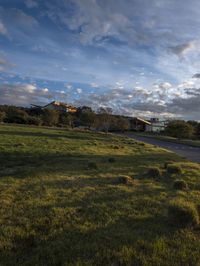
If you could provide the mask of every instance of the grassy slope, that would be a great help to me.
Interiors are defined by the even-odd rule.
[[[133,140],[112,135],[39,128],[33,128],[14,126],[0,126],[0,200],[1,204],[0,215],[0,265],[116,265],[200,265],[200,230],[181,230],[168,224],[167,215],[167,205],[170,199],[178,197],[198,203],[200,199],[200,167],[195,164],[188,163],[174,154],[147,144],[140,143]],[[149,166],[156,166],[163,167],[164,161],[173,160],[183,166],[184,172],[182,178],[189,182],[190,190],[186,192],[178,192],[173,190],[170,178],[164,175],[162,179],[158,181],[145,177],[144,173]],[[131,175],[133,179],[133,185],[127,185],[119,184],[117,177],[121,174]],[[87,170],[87,162],[96,162],[99,170]],[[116,157],[116,163],[107,162],[110,157]]]

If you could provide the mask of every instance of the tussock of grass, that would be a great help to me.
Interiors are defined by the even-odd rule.
[[[170,174],[182,174],[182,170],[181,166],[174,164],[168,164],[167,167],[167,173]]]
[[[160,168],[156,167],[150,167],[148,170],[147,175],[150,177],[154,178],[158,178],[162,176],[162,172]]]
[[[120,176],[118,177],[119,183],[129,185],[133,183],[133,179],[129,176],[122,175],[124,176]]]
[[[168,209],[168,215],[170,223],[176,226],[181,227],[188,227],[195,226],[199,224],[199,215],[197,210],[194,204],[187,202],[184,201],[180,199],[176,199],[176,200],[171,201],[169,206]]]
[[[175,188],[173,189],[180,190],[187,190],[188,188],[188,184],[183,180],[175,180],[174,183],[173,187]]]

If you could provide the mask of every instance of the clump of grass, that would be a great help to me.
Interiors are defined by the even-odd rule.
[[[116,145],[114,145],[113,148],[116,149],[120,149],[120,147]]]
[[[116,162],[116,159],[112,157],[108,159],[109,164],[110,163],[112,163]]]
[[[194,204],[178,199],[178,200],[172,200],[168,207],[168,214],[169,222],[174,225],[180,227],[190,227],[195,226],[199,224],[199,217],[198,212]]]
[[[182,174],[182,170],[181,166],[173,164],[169,164],[167,167],[167,169],[166,169],[168,174]]]
[[[145,146],[146,144],[142,142],[140,142],[139,145],[141,146]]]
[[[188,184],[183,180],[175,180],[174,183],[173,187],[175,188],[173,189],[180,190],[184,190],[188,189]]]
[[[167,169],[168,165],[173,164],[173,162],[171,161],[166,161],[164,164],[164,169]]]
[[[124,184],[129,185],[127,184],[132,184],[133,180],[130,176],[122,175],[124,176],[119,176],[118,179],[120,184]]]
[[[159,167],[151,167],[150,169],[149,167],[147,174],[149,177],[158,178],[162,176],[162,173]]]
[[[89,162],[88,165],[88,169],[98,169],[98,167],[96,163],[94,162]]]

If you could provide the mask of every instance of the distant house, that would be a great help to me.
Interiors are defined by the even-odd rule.
[[[159,120],[159,118],[152,118],[150,119],[151,127],[151,132],[159,132],[164,131],[167,124],[167,121]]]
[[[130,123],[130,130],[141,132],[160,132],[164,130],[167,124],[167,122],[165,121],[160,121],[159,118],[151,118],[150,120],[146,120],[138,117],[128,117],[128,119]]]
[[[142,119],[138,117],[133,117],[131,118],[130,116],[129,120],[130,126],[130,130],[132,130],[142,132],[147,131],[151,131],[151,123],[149,121]]]
[[[68,113],[75,113],[77,112],[77,108],[73,106],[69,105],[68,104],[56,101],[54,101],[44,106],[31,105],[34,107],[44,109],[55,110]]]

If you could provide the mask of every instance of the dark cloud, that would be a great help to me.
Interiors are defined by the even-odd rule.
[[[200,79],[200,73],[195,73],[197,74],[194,74],[192,78],[195,78]]]
[[[175,54],[180,57],[184,55],[187,52],[194,48],[194,46],[193,42],[187,42],[189,43],[184,43],[179,45],[173,46],[175,47],[170,47],[170,51],[174,53]]]

